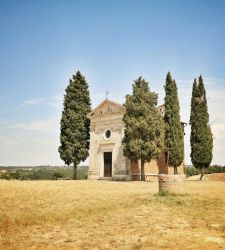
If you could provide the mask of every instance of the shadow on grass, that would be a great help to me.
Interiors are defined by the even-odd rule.
[[[157,193],[153,195],[156,197],[184,197],[189,195],[186,193],[175,193],[167,191],[160,191]]]
[[[154,201],[168,206],[178,206],[187,205],[191,203],[193,199],[194,198],[185,193],[175,193],[167,191],[161,191],[153,195]]]

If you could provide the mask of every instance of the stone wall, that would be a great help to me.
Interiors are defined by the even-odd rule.
[[[167,167],[166,164],[165,160],[165,156],[163,153],[160,158],[157,160],[153,160],[149,163],[145,163],[145,174],[173,174],[174,172],[174,168],[172,167]],[[136,161],[131,162],[131,168],[132,180],[140,180],[141,169],[141,165],[140,161]],[[182,163],[178,168],[178,174],[184,174],[184,164]],[[156,180],[156,177],[152,176],[148,176],[147,175],[146,180]]]

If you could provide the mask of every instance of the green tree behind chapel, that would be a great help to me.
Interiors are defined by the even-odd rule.
[[[192,92],[191,109],[190,121],[191,129],[190,141],[191,145],[191,158],[193,165],[197,168],[201,170],[201,180],[204,175],[204,171],[210,164],[212,160],[213,140],[211,129],[209,125],[209,117],[207,103],[206,93],[203,81],[202,76],[200,76],[197,83],[196,79],[194,80]]]
[[[165,89],[165,113],[164,117],[165,127],[165,155],[166,161],[168,166],[174,167],[174,174],[178,174],[177,167],[180,166],[183,161],[184,155],[184,133],[182,125],[180,119],[180,111],[178,95],[176,83],[172,78],[169,71],[166,78],[166,83],[164,87]]]
[[[125,106],[126,110],[123,120],[125,124],[125,134],[122,142],[125,156],[134,161],[141,160],[141,180],[145,181],[144,165],[146,162],[150,162],[153,159],[157,159],[161,154],[163,149],[164,141],[164,131],[163,120],[160,113],[156,108],[158,96],[153,92],[150,91],[148,84],[141,76],[133,83],[133,94],[126,96]]]
[[[89,142],[90,135],[89,130],[89,120],[86,115],[91,111],[91,105],[88,87],[88,85],[84,77],[78,70],[75,76],[74,74],[70,80],[69,79],[69,84],[66,89],[66,93],[64,97],[64,106],[61,119],[61,127],[60,140],[61,144],[59,147],[59,151],[61,159],[68,165],[73,164],[74,171],[73,174],[73,179],[77,179],[77,166],[81,161],[85,161],[88,156]]]

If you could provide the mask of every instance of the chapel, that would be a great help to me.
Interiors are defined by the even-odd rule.
[[[140,180],[140,173],[141,169],[139,161],[130,161],[123,153],[122,139],[124,135],[125,126],[123,120],[122,120],[125,113],[125,107],[122,105],[110,100],[106,99],[87,115],[90,120],[90,138],[89,161],[88,179],[100,179],[128,181],[135,180]],[[164,174],[173,173],[173,168],[167,166],[163,151],[161,157],[157,160],[153,160],[149,163],[145,163],[145,170],[146,178],[153,178],[159,174],[164,173]],[[164,116],[164,105],[157,107],[157,110]],[[183,162],[179,168],[178,166],[178,173],[183,173],[184,169],[183,168],[184,164]]]

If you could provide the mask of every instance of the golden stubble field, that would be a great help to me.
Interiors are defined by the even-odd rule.
[[[169,196],[162,196],[156,195],[158,188],[158,182],[124,182],[90,181],[1,181],[0,182],[0,249],[225,249],[225,181],[186,181],[187,195]]]

